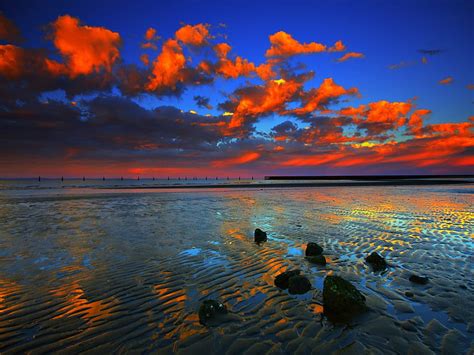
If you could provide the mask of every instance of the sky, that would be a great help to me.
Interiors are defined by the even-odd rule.
[[[441,174],[474,173],[474,2],[461,0],[409,1],[173,1],[49,1],[46,7],[42,1],[17,0],[0,3],[0,177],[61,176],[69,177],[136,176],[148,177],[209,176],[412,174]]]

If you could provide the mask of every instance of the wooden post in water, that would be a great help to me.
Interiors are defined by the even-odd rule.
[[[105,177],[104,176],[102,180],[105,181]]]
[[[83,181],[85,181],[85,176],[83,176]]]
[[[61,179],[62,183],[64,181],[64,177],[62,175]]]
[[[140,179],[139,175],[137,178],[138,182]]]
[[[40,182],[41,181],[41,177],[39,175],[38,177],[38,181]]]

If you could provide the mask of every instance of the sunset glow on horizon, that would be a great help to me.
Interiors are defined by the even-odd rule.
[[[235,2],[221,4],[188,2],[179,13],[173,5],[133,5],[117,4],[118,11],[107,17],[105,3],[91,12],[92,1],[69,7],[63,4],[40,9],[38,5],[5,4],[0,10],[0,177],[63,176],[67,177],[98,176],[241,176],[288,175],[440,174],[473,173],[474,159],[474,84],[473,31],[469,29],[470,1],[440,2],[433,8],[426,2],[421,2],[409,19],[424,14],[418,22],[401,21],[399,30],[381,16],[390,4],[375,7],[376,2],[366,2],[353,11],[366,17],[338,26],[336,19],[350,18],[352,11],[343,0],[327,12],[327,3],[300,2],[289,9],[282,2],[265,12],[266,20],[255,21],[265,4],[256,4],[252,13],[246,5],[232,11]],[[429,25],[445,15],[447,23],[437,28]],[[373,32],[361,27],[360,21],[368,25],[370,18]],[[308,24],[308,11],[318,16]],[[372,14],[365,11],[368,6],[374,6]],[[387,40],[380,42],[382,34],[386,32]],[[418,6],[404,1],[407,7]]]

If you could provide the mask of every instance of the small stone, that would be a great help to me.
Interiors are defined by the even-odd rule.
[[[354,315],[366,310],[365,300],[365,296],[360,293],[354,285],[339,276],[328,275],[324,281],[323,291],[324,313],[330,318],[343,321],[349,319]]]
[[[254,240],[256,243],[260,243],[268,241],[267,240],[267,233],[258,228],[256,228],[254,234]]]
[[[366,257],[366,262],[370,264],[372,267],[374,271],[381,271],[386,269],[387,268],[387,264],[384,258],[381,256],[376,252],[372,252],[369,256]]]
[[[281,289],[288,289],[289,285],[289,279],[292,277],[297,276],[300,274],[300,270],[294,270],[290,271],[286,271],[277,275],[274,281],[275,286],[279,287]]]
[[[306,259],[307,260],[311,263],[321,265],[326,265],[326,258],[323,256],[325,255],[319,254],[321,255],[311,256],[307,256]]]
[[[308,243],[307,244],[305,254],[307,256],[315,256],[319,255],[323,253],[323,248],[316,243],[310,242]]]
[[[426,277],[424,277],[416,275],[412,275],[409,277],[409,281],[411,281],[411,282],[423,285],[426,285],[428,283],[429,279]]]
[[[298,275],[289,278],[289,285],[288,289],[290,294],[303,294],[311,290],[311,284],[308,278],[304,276]]]
[[[222,314],[226,314],[227,312],[226,306],[219,302],[214,300],[207,300],[203,301],[198,311],[200,323],[204,325],[210,320],[216,317],[217,315]]]

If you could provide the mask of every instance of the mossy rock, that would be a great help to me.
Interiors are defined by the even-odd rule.
[[[323,266],[326,265],[326,258],[323,256],[325,255],[319,254],[321,255],[311,256],[306,256],[306,260],[311,263],[321,265]]]
[[[288,289],[290,294],[303,294],[311,290],[311,284],[308,278],[304,276],[298,275],[289,278],[289,284]]]
[[[409,281],[411,281],[411,282],[423,285],[426,285],[429,281],[428,277],[425,277],[416,275],[412,275],[409,277]]]
[[[315,256],[319,255],[323,253],[323,248],[319,245],[317,243],[309,242],[306,247],[305,254],[307,256]]]
[[[206,325],[209,321],[213,319],[217,316],[221,314],[227,314],[227,311],[226,306],[219,302],[215,300],[206,300],[204,301],[203,301],[199,309],[199,320],[201,324]]]
[[[288,289],[289,285],[289,281],[291,277],[297,276],[300,274],[300,270],[294,270],[290,271],[286,271],[277,275],[274,281],[275,286],[279,287],[281,289]]]
[[[267,240],[267,233],[258,228],[256,228],[254,234],[254,239],[255,243],[259,243],[266,242]]]
[[[365,304],[365,296],[358,291],[356,287],[341,277],[332,275],[325,277],[323,291],[324,313],[330,318],[343,321],[348,320],[353,316],[366,310],[367,308]]]
[[[381,256],[376,252],[372,252],[370,255],[365,258],[365,261],[372,266],[372,269],[377,272],[378,271],[382,271],[386,269],[387,268],[387,264],[384,258]]]

